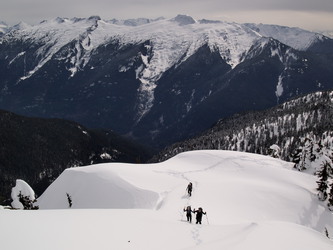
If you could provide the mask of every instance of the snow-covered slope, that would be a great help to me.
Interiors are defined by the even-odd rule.
[[[85,19],[74,18],[70,19],[64,18],[58,18],[46,21],[34,26],[22,25],[15,28],[22,39],[31,39],[42,45],[39,50],[40,60],[36,67],[25,75],[22,79],[29,77],[44,65],[57,52],[65,45],[72,41],[77,41],[76,49],[80,52],[68,60],[73,64],[69,70],[74,74],[86,65],[90,58],[92,50],[105,43],[110,39],[119,38],[124,44],[144,42],[148,40],[152,42],[152,58],[146,61],[146,65],[138,74],[139,79],[146,85],[154,88],[154,83],[158,80],[162,73],[175,64],[185,60],[189,57],[201,46],[207,42],[212,50],[218,50],[223,58],[233,67],[240,63],[242,55],[246,53],[255,42],[262,37],[271,37],[296,49],[305,50],[312,44],[315,39],[319,39],[323,35],[299,29],[272,25],[241,24],[222,22],[195,21],[191,16],[180,15],[171,19],[159,19],[153,20],[147,19],[117,20],[105,21],[96,16]]]
[[[254,41],[260,37],[245,26],[239,24],[223,22],[213,23],[200,23],[188,16],[180,15],[175,18],[169,19],[159,19],[152,21],[141,19],[135,21],[105,21],[96,16],[85,19],[72,18],[74,19],[61,18],[45,21],[37,25],[28,27],[26,26],[16,30],[23,39],[31,39],[43,45],[39,50],[41,60],[36,67],[25,76],[23,78],[29,77],[44,65],[57,52],[65,45],[72,41],[77,41],[76,49],[81,53],[77,53],[75,58],[68,58],[72,63],[73,67],[70,70],[75,74],[77,70],[84,67],[89,60],[91,52],[99,46],[105,43],[110,39],[118,38],[124,44],[133,44],[143,42],[149,40],[152,42],[152,50],[150,60],[145,60],[146,64],[138,74],[139,79],[146,85],[151,85],[157,81],[162,73],[175,64],[184,61],[196,51],[199,47],[208,41],[212,50],[217,49],[220,53],[232,66],[236,66],[241,60],[241,55],[249,50]],[[129,22],[133,25],[127,25]]]
[[[265,37],[271,37],[295,49],[300,50],[306,50],[315,42],[324,38],[324,35],[294,27],[289,27],[276,25],[260,24],[244,24],[248,27],[259,33],[261,35]]]
[[[109,249],[226,249],[301,249],[305,250],[322,249],[332,249],[333,242],[324,235],[325,227],[329,234],[333,234],[333,217],[324,204],[318,201],[316,194],[316,180],[314,176],[294,171],[289,163],[265,156],[229,151],[194,151],[181,154],[165,162],[157,164],[104,164],[81,168],[67,169],[47,190],[39,199],[40,211],[0,211],[2,245],[7,249],[18,249],[30,247],[34,249]],[[202,207],[207,213],[201,225],[187,223],[183,208],[188,205],[195,208]],[[188,197],[185,189],[190,180],[194,186],[192,197]],[[67,194],[71,197],[73,205],[70,209]],[[32,236],[38,240],[31,241]],[[53,240],[56,234],[57,240]]]
[[[29,77],[44,64],[65,45],[72,41],[77,41],[77,48],[80,52],[76,58],[69,58],[73,65],[73,75],[89,61],[91,51],[111,39],[118,38],[125,44],[142,42],[150,39],[153,44],[152,58],[148,61],[145,69],[138,74],[143,83],[147,81],[154,82],[169,68],[176,63],[185,60],[195,52],[199,47],[208,42],[212,50],[218,50],[223,57],[234,67],[241,62],[241,56],[248,51],[255,41],[263,37],[271,37],[296,49],[305,50],[317,39],[321,39],[323,35],[297,28],[292,28],[274,25],[254,24],[242,24],[223,22],[196,21],[191,17],[184,15],[179,15],[171,19],[144,19],[114,20],[106,21],[97,16],[93,16],[89,18],[57,18],[52,20],[44,21],[37,25],[32,26],[24,25],[19,25],[15,27],[21,38],[33,40],[43,45],[39,48],[40,60],[36,68],[23,77]]]

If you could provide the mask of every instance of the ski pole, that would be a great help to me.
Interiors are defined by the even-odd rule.
[[[207,214],[205,215],[206,217],[207,223],[209,226],[209,222]]]

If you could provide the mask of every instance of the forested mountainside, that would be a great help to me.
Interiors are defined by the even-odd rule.
[[[297,96],[317,91],[333,89],[333,40],[323,35],[300,29],[273,25],[240,24],[221,21],[197,20],[185,15],[179,15],[174,18],[153,20],[143,19],[124,21],[104,20],[96,16],[88,18],[59,18],[44,21],[32,26],[23,23],[4,29],[0,39],[0,108],[23,115],[50,118],[61,118],[75,121],[89,128],[111,129],[119,134],[129,136],[147,145],[160,149],[170,144],[196,135],[209,128],[218,120],[244,111],[267,109]]]
[[[16,115],[16,114],[4,111],[0,111],[0,205],[3,200],[10,198],[10,190],[15,184],[15,179],[22,179],[28,182],[39,196],[46,189],[51,182],[59,176],[63,170],[67,168],[93,164],[104,162],[128,162],[132,163],[145,161],[151,156],[141,147],[117,135],[111,131],[95,130],[88,129],[74,122],[58,119],[52,119],[30,118]]]
[[[230,118],[222,119],[210,129],[199,136],[180,142],[176,143],[171,146],[167,147],[157,155],[153,157],[152,162],[159,162],[168,159],[181,152],[193,150],[210,149],[218,149],[248,152],[267,155],[272,153],[272,149],[278,148],[278,156],[287,161],[297,161],[300,152],[306,147],[310,149],[324,147],[329,151],[331,156],[333,152],[333,91],[315,92],[292,100],[267,110],[234,115]]]

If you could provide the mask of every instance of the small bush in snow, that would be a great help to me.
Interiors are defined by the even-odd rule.
[[[19,200],[23,206],[24,209],[27,210],[36,210],[40,208],[36,205],[33,204],[37,201],[36,199],[32,200],[29,196],[25,196],[20,192],[18,196]]]
[[[70,209],[72,206],[72,200],[71,196],[67,193],[66,192],[68,202],[69,204]]]

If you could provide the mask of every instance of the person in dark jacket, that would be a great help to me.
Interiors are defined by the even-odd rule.
[[[195,212],[193,210],[192,212],[191,206],[186,206],[188,207],[184,208],[184,212],[186,212],[187,221],[191,223],[192,221],[192,214],[190,214]]]
[[[190,196],[191,196],[192,190],[192,183],[190,182],[187,187],[187,189],[186,189],[189,195]]]
[[[203,210],[200,206],[198,209],[199,210],[195,210],[194,208],[194,213],[196,213],[196,224],[201,224],[202,219],[202,215],[205,214],[206,216],[206,212],[203,212]]]

